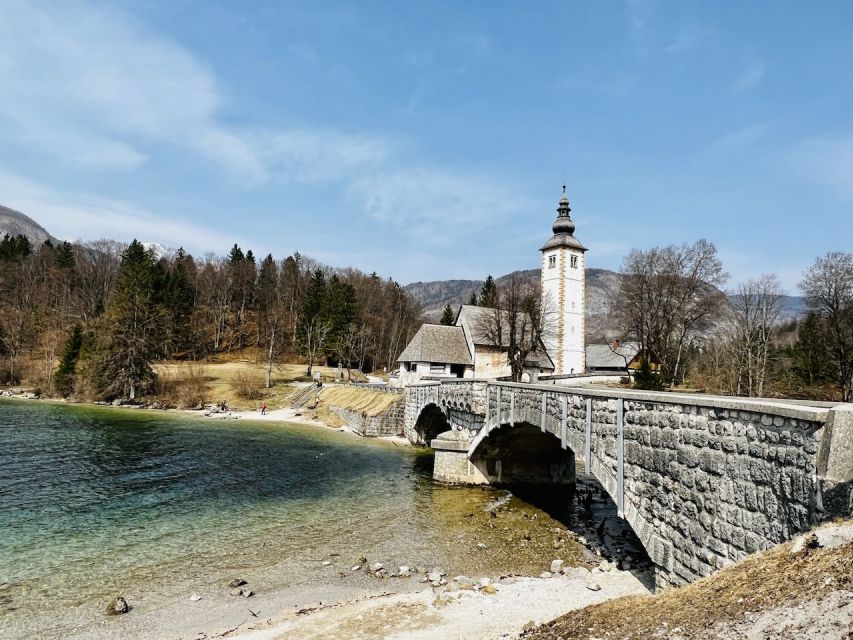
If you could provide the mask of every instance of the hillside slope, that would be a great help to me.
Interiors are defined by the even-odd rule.
[[[28,216],[20,212],[1,205],[0,206],[0,238],[7,234],[13,237],[19,235],[24,235],[28,237],[31,243],[35,246],[41,245],[46,240],[50,240],[56,244],[57,239],[50,235],[48,231]]]
[[[445,305],[449,304],[454,307],[466,303],[473,291],[479,294],[483,282],[479,280],[445,280],[441,281],[415,282],[403,288],[423,306],[425,314],[429,317],[439,317]],[[607,313],[611,300],[618,291],[621,274],[603,269],[587,269],[586,275],[588,315]],[[496,282],[499,287],[506,284],[511,278],[516,277],[525,282],[538,282],[540,275],[540,269],[532,269],[513,272],[496,278]]]
[[[796,540],[752,556],[713,575],[682,588],[667,590],[655,596],[625,597],[571,612],[524,635],[527,640],[578,640],[587,638],[630,640],[653,638],[671,640],[722,640],[732,638],[748,638],[847,640],[853,637],[853,523],[826,525]]]

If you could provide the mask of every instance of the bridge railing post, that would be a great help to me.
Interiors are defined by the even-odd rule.
[[[619,517],[624,517],[624,400],[620,397],[617,401],[617,419],[616,450],[617,462],[616,477],[617,509]]]
[[[490,389],[488,383],[486,383],[485,388],[485,409],[484,424],[484,428],[488,430],[490,426]]]
[[[568,397],[564,394],[562,397],[561,417],[560,428],[560,439],[562,448],[567,449],[567,432],[568,410]]]
[[[590,475],[591,455],[592,408],[592,398],[586,398],[586,416],[585,435],[583,457],[586,473]]]
[[[502,423],[502,417],[503,419],[502,410],[502,387],[498,387],[496,395],[496,418],[495,425],[499,427]]]

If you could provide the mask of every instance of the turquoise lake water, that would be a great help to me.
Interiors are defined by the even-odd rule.
[[[185,596],[197,585],[218,583],[249,572],[269,589],[327,579],[318,574],[318,561],[335,552],[349,565],[359,555],[408,563],[461,562],[447,545],[464,510],[482,507],[500,495],[496,490],[445,488],[431,483],[431,458],[423,452],[382,442],[368,441],[325,428],[240,421],[213,421],[164,413],[107,409],[34,402],[0,401],[0,636],[62,638],[69,629],[81,630],[101,619],[104,603],[115,593],[137,594],[151,607]]]

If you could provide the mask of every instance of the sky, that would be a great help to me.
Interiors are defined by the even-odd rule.
[[[579,239],[589,248],[588,266],[618,269],[628,251],[706,238],[717,245],[732,285],[763,273],[776,273],[792,295],[803,269],[829,250],[853,251],[853,6],[851,2],[589,0],[550,2],[189,2],[184,0],[94,3],[2,0],[0,18],[0,203],[27,213],[60,239],[141,241],[224,255],[233,244],[281,259],[297,250],[332,266],[352,266],[406,283],[447,278],[473,278],[536,267],[565,180]]]

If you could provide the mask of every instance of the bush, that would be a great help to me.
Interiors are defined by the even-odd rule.
[[[634,388],[645,390],[660,391],[664,390],[663,384],[660,375],[653,371],[647,359],[643,359],[638,370],[634,376]]]
[[[207,374],[203,366],[191,365],[178,371],[169,371],[161,373],[157,379],[157,392],[163,402],[169,405],[174,405],[180,408],[193,408],[207,404],[209,391]]]
[[[238,396],[247,400],[258,400],[265,396],[265,377],[261,372],[246,370],[244,369],[237,372],[233,381],[233,387]]]

